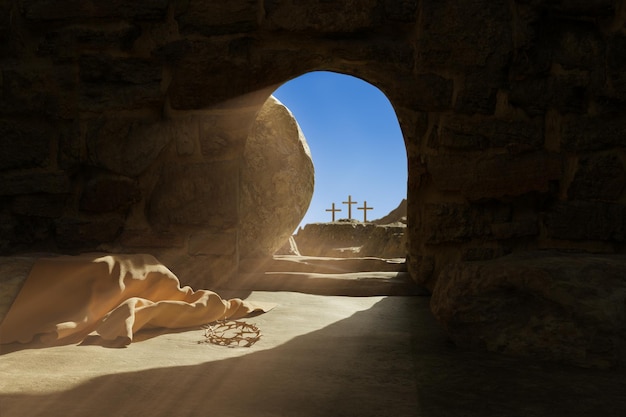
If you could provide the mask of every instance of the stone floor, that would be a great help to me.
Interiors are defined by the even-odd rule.
[[[227,296],[240,295],[253,300],[277,302],[278,306],[268,313],[249,319],[262,330],[262,339],[250,348],[230,348],[200,343],[204,339],[202,330],[196,329],[162,335],[145,333],[142,338],[123,350],[91,345],[18,349],[14,346],[3,346],[0,357],[0,417],[29,416],[135,416],[352,416],[469,416],[616,416],[626,416],[626,370],[601,371],[532,362],[489,354],[461,351],[450,344],[430,313],[426,296],[379,296],[357,297],[315,295],[291,292],[255,292],[247,294],[221,294]]]

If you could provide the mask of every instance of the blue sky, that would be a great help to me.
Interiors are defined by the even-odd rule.
[[[274,96],[291,110],[302,130],[310,148],[315,169],[315,191],[308,211],[301,224],[331,221],[331,213],[325,211],[333,203],[343,211],[336,213],[337,219],[348,217],[347,205],[341,203],[351,196],[358,204],[352,206],[352,218],[363,221],[363,210],[355,210],[366,201],[368,207],[374,207],[366,213],[369,220],[380,218],[396,207],[406,195],[407,173],[406,151],[398,121],[390,102],[381,91],[372,85],[355,77],[329,72],[311,72],[285,83],[274,92]]]

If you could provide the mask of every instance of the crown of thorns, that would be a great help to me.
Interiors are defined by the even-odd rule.
[[[222,346],[233,347],[250,347],[260,339],[261,335],[260,329],[256,325],[247,323],[242,321],[230,320],[221,320],[203,326],[205,339],[197,343],[209,343]]]

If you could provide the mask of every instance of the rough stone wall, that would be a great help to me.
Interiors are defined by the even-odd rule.
[[[338,1],[254,0],[210,1],[188,0],[85,1],[67,0],[0,0],[0,246],[3,253],[37,249],[68,251],[99,249],[154,252],[170,264],[200,265],[203,274],[226,276],[238,268],[238,174],[245,141],[259,107],[277,86],[308,71],[331,70],[358,76],[380,88],[392,102],[404,133],[408,158],[408,260],[413,278],[431,287],[444,265],[461,260],[488,260],[511,252],[545,248],[624,253],[626,234],[625,160],[626,122],[626,3],[622,0],[563,1],[531,0],[348,0]],[[187,248],[184,259],[170,254],[182,247]]]
[[[418,280],[432,286],[441,268],[454,261],[489,260],[510,253],[536,248],[615,253],[624,253],[625,185],[626,111],[624,2],[602,1],[578,2],[518,1],[503,2],[421,2],[421,22],[416,39],[416,73],[432,72],[453,82],[448,94],[440,89],[441,109],[437,111],[428,105],[422,107],[427,114],[414,142],[408,144],[410,157],[409,213],[411,269]]]

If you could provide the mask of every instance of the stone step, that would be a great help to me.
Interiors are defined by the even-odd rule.
[[[428,290],[414,283],[407,272],[375,271],[332,274],[301,272],[269,272],[262,274],[240,274],[228,283],[227,290],[259,291],[286,291],[322,295],[365,296],[420,295],[429,295]]]
[[[240,266],[240,271],[245,273],[268,272],[298,272],[321,273],[342,273],[374,271],[383,272],[406,272],[407,270],[404,258],[387,259],[372,257],[340,258],[284,255],[275,255],[269,262],[261,265],[252,263],[245,263],[245,260]]]

